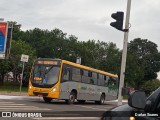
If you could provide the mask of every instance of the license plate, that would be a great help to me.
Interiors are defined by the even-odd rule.
[[[43,95],[42,94],[38,94],[39,97],[43,97]]]

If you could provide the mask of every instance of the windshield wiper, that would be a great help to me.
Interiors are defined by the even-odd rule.
[[[49,73],[50,71],[54,66],[53,64],[49,69],[45,71],[45,75]]]

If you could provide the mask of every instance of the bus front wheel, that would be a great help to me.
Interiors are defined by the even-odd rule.
[[[47,103],[51,102],[52,98],[43,97],[43,100]]]
[[[71,92],[69,96],[69,99],[65,101],[69,104],[73,104],[74,103],[76,98],[76,94],[73,92]]]

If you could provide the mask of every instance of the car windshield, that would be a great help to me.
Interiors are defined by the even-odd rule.
[[[58,79],[60,67],[59,66],[51,65],[35,65],[33,70],[32,81],[34,83],[38,85],[51,85],[56,83]]]

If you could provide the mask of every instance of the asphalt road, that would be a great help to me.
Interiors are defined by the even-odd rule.
[[[52,100],[52,102],[50,103],[45,103],[42,98],[37,97],[19,96],[10,96],[0,95],[0,116],[4,116],[2,117],[0,117],[0,120],[22,120],[20,119],[27,120],[53,120],[57,119],[62,120],[69,120],[73,119],[80,120],[99,120],[102,114],[106,111],[116,106],[118,104],[114,101],[106,102],[105,103],[104,105],[98,105],[93,102],[87,102],[83,104],[80,104],[76,103],[72,105],[69,105],[64,102],[65,101]],[[12,118],[9,117],[11,116]]]

